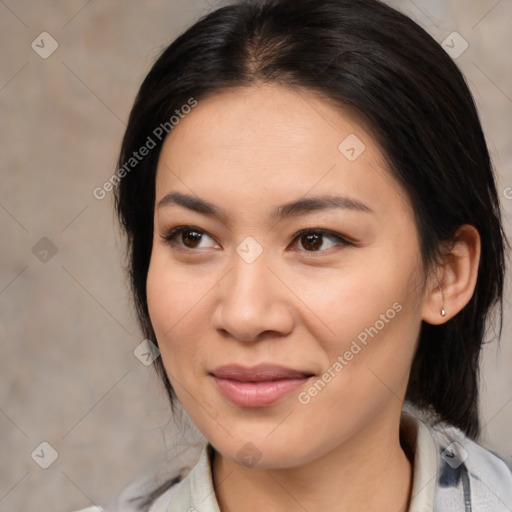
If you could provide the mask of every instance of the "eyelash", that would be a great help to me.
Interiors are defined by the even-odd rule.
[[[188,231],[197,233],[201,235],[206,235],[213,240],[216,240],[205,231],[195,226],[187,225],[173,227],[166,235],[160,235],[164,243],[172,247],[176,247],[180,243],[175,240],[180,235]],[[306,235],[315,234],[329,237],[337,242],[339,246],[351,246],[356,245],[339,234],[332,231],[318,228],[307,228],[300,231],[294,235],[292,243]],[[324,253],[326,250],[309,251],[304,249],[299,249],[300,252],[313,253]],[[180,249],[187,251],[194,252],[195,248],[188,248],[183,246],[179,246]]]

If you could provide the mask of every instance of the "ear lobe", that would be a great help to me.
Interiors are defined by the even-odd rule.
[[[422,309],[422,320],[433,325],[439,325],[444,323],[461,311],[470,300],[474,292],[477,280],[481,249],[480,235],[475,227],[471,225],[463,225],[458,228],[453,238],[453,242],[444,254],[443,265],[433,272],[431,281],[426,289]],[[441,313],[443,308],[447,312],[444,317]]]

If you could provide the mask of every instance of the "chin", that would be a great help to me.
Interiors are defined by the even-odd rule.
[[[277,438],[270,440],[265,433],[259,437],[254,435],[249,436],[245,439],[235,436],[233,438],[217,440],[218,439],[210,439],[210,443],[214,446],[215,450],[220,453],[223,457],[237,464],[248,468],[252,468],[261,470],[284,469],[295,467],[310,462],[318,457],[318,447],[312,446],[308,447],[301,443],[288,442],[281,438]]]

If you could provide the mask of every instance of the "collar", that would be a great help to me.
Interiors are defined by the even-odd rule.
[[[437,471],[437,460],[435,444],[429,431],[422,421],[411,412],[403,411],[401,415],[400,428],[400,439],[402,446],[413,466],[413,480],[410,505],[407,512],[433,512],[434,494]],[[181,512],[189,510],[199,510],[207,512],[220,512],[213,485],[212,468],[214,449],[209,442],[205,441],[198,461],[186,478],[163,494],[151,508],[149,512]]]
[[[430,432],[426,425],[411,411],[402,411],[400,425],[400,439],[402,446],[412,465],[413,469],[413,479],[410,502],[408,512],[434,512],[434,496],[437,474],[437,451],[434,441]]]

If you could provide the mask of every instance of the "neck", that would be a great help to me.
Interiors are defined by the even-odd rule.
[[[325,455],[302,465],[290,468],[257,469],[244,467],[226,458],[216,451],[212,466],[213,477],[217,500],[222,512],[254,512],[264,510],[271,512],[307,511],[312,512],[366,512],[371,511],[388,512],[407,512],[412,484],[412,470],[411,465],[400,444],[398,420],[391,425],[387,417],[387,423],[375,422],[346,441],[336,446]]]

